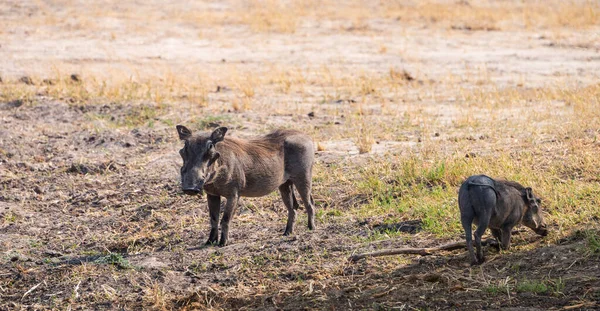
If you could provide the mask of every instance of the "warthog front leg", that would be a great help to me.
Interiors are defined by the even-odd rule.
[[[206,244],[216,244],[218,237],[218,230],[220,211],[220,200],[221,200],[220,196],[207,195],[208,205],[209,209],[210,217],[211,230]]]
[[[497,246],[499,250],[502,242],[501,231],[498,229],[491,229],[492,234],[499,244]]]
[[[239,195],[236,194],[226,198],[228,199],[226,203],[225,208],[221,222],[221,238],[218,246],[225,246],[227,243],[228,237],[229,225],[232,219],[238,204],[239,199]]]
[[[502,228],[501,233],[501,245],[504,250],[508,250],[510,247],[510,242],[511,236],[512,226],[506,226]]]

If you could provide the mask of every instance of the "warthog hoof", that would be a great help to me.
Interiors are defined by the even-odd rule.
[[[202,191],[200,189],[194,188],[187,188],[182,190],[186,195],[197,195],[202,194]]]

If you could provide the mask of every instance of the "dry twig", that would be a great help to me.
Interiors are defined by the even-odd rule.
[[[38,283],[38,284],[34,286],[30,289],[22,296],[21,300],[25,298],[26,296],[32,292],[44,282],[42,282]]]
[[[402,254],[415,254],[423,256],[431,255],[433,252],[444,251],[449,251],[466,248],[466,242],[454,242],[447,244],[439,246],[427,248],[404,248],[388,249],[374,252],[358,254],[350,257],[349,260],[355,262],[363,258],[384,256]],[[494,239],[489,239],[481,242],[483,246],[496,242]]]

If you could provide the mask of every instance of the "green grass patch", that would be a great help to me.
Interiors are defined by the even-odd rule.
[[[94,261],[95,263],[100,264],[114,265],[116,267],[120,269],[130,269],[134,267],[120,254],[116,253],[110,253],[107,255],[99,258]]]
[[[510,289],[507,285],[489,285],[483,288],[484,293],[485,292],[492,295],[507,294]]]
[[[525,280],[516,284],[516,291],[519,292],[526,292],[538,294],[547,293],[549,289],[548,285],[544,282],[540,281]]]
[[[530,280],[526,279],[518,282],[515,287],[516,292],[539,294],[560,295],[564,292],[565,285],[564,281],[560,278],[556,279],[536,280]]]
[[[600,236],[599,236],[597,231],[587,231],[586,238],[586,242],[587,248],[589,253],[594,254],[600,254]]]
[[[361,204],[347,213],[362,218],[383,217],[400,221],[418,219],[423,222],[423,229],[440,237],[456,236],[462,233],[462,227],[459,220],[460,214],[457,201],[459,186],[469,175],[485,174],[493,178],[516,181],[525,186],[532,187],[536,195],[542,198],[542,211],[547,223],[553,228],[562,228],[551,237],[558,238],[568,234],[568,229],[591,224],[600,218],[600,185],[595,174],[599,172],[595,165],[600,166],[600,160],[582,155],[580,163],[567,169],[560,158],[547,159],[533,151],[522,152],[506,150],[495,155],[465,158],[463,153],[458,153],[453,156],[443,158],[437,155],[421,158],[414,156],[403,158],[375,158],[357,168],[354,183],[355,196],[363,196],[367,198],[365,203]],[[591,239],[590,244],[595,245],[595,241]],[[539,164],[543,159],[544,165]]]

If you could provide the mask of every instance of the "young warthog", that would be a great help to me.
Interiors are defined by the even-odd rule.
[[[206,190],[210,217],[211,229],[207,244],[217,243],[221,195],[227,199],[221,223],[220,247],[226,245],[228,238],[229,224],[235,212],[240,196],[251,197],[265,196],[278,188],[288,212],[288,220],[284,235],[292,234],[296,216],[296,209],[299,207],[292,188],[296,187],[305,206],[308,217],[308,227],[311,231],[314,227],[314,201],[311,194],[312,182],[312,171],[314,156],[314,146],[311,138],[300,132],[292,130],[277,130],[263,137],[248,140],[226,137],[227,127],[220,127],[211,132],[192,135],[190,130],[181,125],[176,125],[179,138],[185,142],[184,148],[179,151],[184,161],[181,170],[181,180],[184,193],[192,195],[200,194]]]
[[[540,199],[535,197],[530,187],[526,188],[516,182],[496,180],[484,175],[476,175],[468,178],[461,186],[459,192],[459,204],[462,225],[466,235],[466,242],[472,265],[484,262],[484,258],[481,246],[481,237],[489,226],[493,235],[500,243],[503,249],[510,248],[511,229],[516,225],[521,223],[530,228],[538,234],[543,236],[547,235],[547,228],[539,209]],[[478,224],[474,235],[477,252],[475,257],[472,242],[472,223]]]

